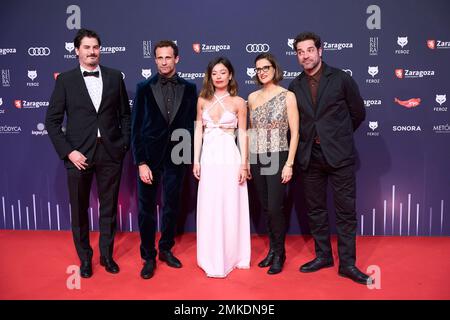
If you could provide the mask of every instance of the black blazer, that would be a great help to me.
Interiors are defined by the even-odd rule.
[[[297,159],[302,169],[306,170],[309,164],[313,142],[315,137],[314,131],[320,139],[320,146],[327,161],[332,167],[337,168],[354,163],[356,155],[354,146],[353,133],[365,119],[365,112],[364,103],[356,83],[351,76],[339,69],[333,68],[323,62],[323,69],[318,91],[316,109],[312,104],[312,100],[307,78],[304,71],[290,83],[289,90],[295,93],[300,116],[300,131],[299,146],[297,150]]]
[[[66,167],[70,168],[74,166],[67,156],[72,150],[77,150],[86,156],[88,164],[92,162],[96,146],[97,130],[99,129],[107,151],[114,160],[120,162],[129,148],[130,134],[130,110],[128,97],[122,75],[120,71],[100,66],[103,85],[101,104],[97,112],[92,102],[79,67],[59,75],[56,80],[55,86],[46,115],[46,127],[50,138],[60,158],[65,160]],[[62,124],[66,113],[66,132],[62,132]]]
[[[157,169],[170,154],[174,146],[181,142],[179,141],[171,141],[172,133],[177,129],[184,129],[188,130],[190,137],[189,144],[192,153],[192,142],[194,123],[196,116],[197,93],[195,84],[189,82],[181,78],[178,78],[178,83],[175,88],[174,111],[169,119],[166,112],[162,90],[158,82],[159,74],[157,74],[149,79],[138,83],[132,113],[132,151],[134,158],[135,164],[147,163],[151,170]]]

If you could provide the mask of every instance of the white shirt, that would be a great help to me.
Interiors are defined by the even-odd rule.
[[[102,77],[101,71],[99,66],[98,66],[93,70],[89,70],[84,68],[80,65],[82,75],[84,71],[91,72],[97,71],[99,72],[99,76],[98,78],[94,76],[89,76],[83,77],[90,97],[93,104],[97,112],[98,112],[101,103],[103,86]],[[98,137],[100,137],[100,132],[98,129]]]

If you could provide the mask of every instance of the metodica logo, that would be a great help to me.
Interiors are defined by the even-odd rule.
[[[433,131],[436,133],[450,133],[450,126],[447,122],[447,124],[435,125],[433,127]]]
[[[20,126],[10,125],[0,125],[0,134],[20,134],[21,132],[21,128]]]

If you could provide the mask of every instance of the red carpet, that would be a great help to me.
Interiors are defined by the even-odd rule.
[[[184,264],[183,269],[173,269],[158,261],[154,278],[147,280],[140,279],[139,233],[121,233],[117,234],[114,257],[122,269],[118,275],[109,274],[98,264],[98,233],[92,234],[91,240],[94,250],[94,276],[89,279],[81,279],[81,288],[69,290],[66,285],[69,274],[65,273],[69,265],[79,265],[70,232],[38,231],[18,231],[0,230],[0,299],[160,299],[187,300],[196,299],[207,300],[211,299],[286,300],[315,299],[450,299],[450,279],[448,275],[450,268],[450,238],[438,237],[358,237],[357,244],[358,259],[357,266],[364,271],[371,265],[379,265],[381,272],[380,289],[370,289],[337,275],[338,263],[334,267],[310,274],[303,274],[298,271],[299,266],[313,258],[313,240],[309,237],[287,236],[287,259],[282,273],[272,276],[266,274],[267,269],[259,269],[256,264],[266,253],[267,237],[254,235],[252,239],[252,260],[250,270],[235,270],[225,279],[209,279],[196,264],[196,251],[195,234],[189,233],[178,237],[174,252]],[[333,248],[336,252],[336,238],[333,238]]]

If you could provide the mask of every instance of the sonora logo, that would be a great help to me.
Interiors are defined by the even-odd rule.
[[[270,50],[270,46],[267,44],[247,44],[246,47],[246,51],[249,53],[258,53],[267,52]]]
[[[46,56],[50,55],[51,50],[47,47],[30,47],[28,50],[28,54],[31,56]]]

